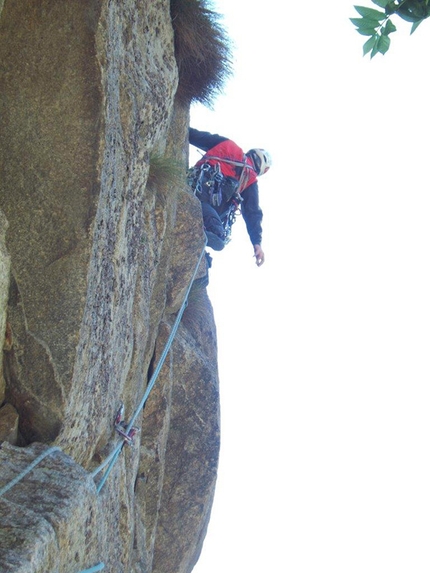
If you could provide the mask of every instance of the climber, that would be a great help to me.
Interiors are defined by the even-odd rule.
[[[205,154],[190,171],[189,182],[202,205],[203,220],[207,237],[208,246],[220,252],[230,239],[231,227],[239,210],[242,213],[250,239],[252,243],[257,266],[261,266],[264,262],[265,258],[261,245],[262,237],[262,211],[259,205],[259,201],[257,177],[267,172],[271,165],[271,158],[267,151],[257,148],[249,150],[246,154],[235,142],[219,135],[190,128],[189,133],[189,143],[205,152]]]

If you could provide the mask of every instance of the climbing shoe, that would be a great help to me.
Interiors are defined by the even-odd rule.
[[[206,251],[205,254],[207,268],[210,269],[212,266],[212,260],[213,260],[210,254]]]

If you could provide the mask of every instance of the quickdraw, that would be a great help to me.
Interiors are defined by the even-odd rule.
[[[124,439],[124,443],[126,443],[129,445],[134,445],[134,439],[137,433],[140,431],[139,428],[132,426],[127,433],[128,424],[124,421],[124,405],[122,402],[116,414],[114,423],[115,429],[120,436]]]

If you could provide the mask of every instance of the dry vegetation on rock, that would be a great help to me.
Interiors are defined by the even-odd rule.
[[[220,22],[220,16],[210,8],[210,4],[204,0],[171,0],[170,7],[175,40],[175,55],[179,71],[179,82],[177,94],[178,99],[183,102],[199,102],[209,106],[213,103],[216,96],[221,92],[225,82],[232,73],[231,48],[231,43],[225,31]]]

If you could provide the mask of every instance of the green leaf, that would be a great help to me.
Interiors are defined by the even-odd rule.
[[[372,36],[376,34],[376,33],[375,29],[370,29],[359,29],[355,30],[361,35],[366,36]]]
[[[417,22],[414,22],[411,28],[410,34],[412,35],[420,24],[423,22],[423,19]]]
[[[408,13],[401,13],[400,11],[396,11],[396,13],[399,17],[408,22],[414,23],[418,21],[420,20],[415,16]]]
[[[383,55],[387,52],[390,46],[390,38],[387,36],[383,36],[381,35],[377,37],[377,40],[374,45],[371,52],[371,60],[377,53],[381,53]]]
[[[374,46],[377,40],[377,36],[375,35],[373,36],[367,40],[363,46],[363,56],[364,56],[373,49]]]
[[[366,28],[379,26],[379,22],[370,22],[367,20],[363,18],[350,18],[350,20],[356,27],[361,28]]]
[[[373,3],[378,6],[384,8],[389,4],[390,0],[372,0]]]
[[[381,35],[378,39],[377,44],[377,51],[382,54],[384,55],[388,50],[390,46],[390,37]]]
[[[395,32],[397,29],[391,20],[387,20],[387,22],[384,27],[385,27],[385,33],[387,36],[393,32]]]
[[[375,27],[379,25],[379,23],[375,22],[374,23],[370,22],[363,18],[350,18],[351,22],[357,27],[357,32],[363,35],[372,35],[376,33]]]
[[[387,15],[383,12],[374,9],[361,6],[354,6],[354,7],[358,13],[362,16],[367,19],[373,20],[378,22],[385,19]]]
[[[381,29],[381,32],[385,35],[387,35],[397,30],[395,25],[394,25],[390,19],[389,19],[383,29],[383,33]]]

